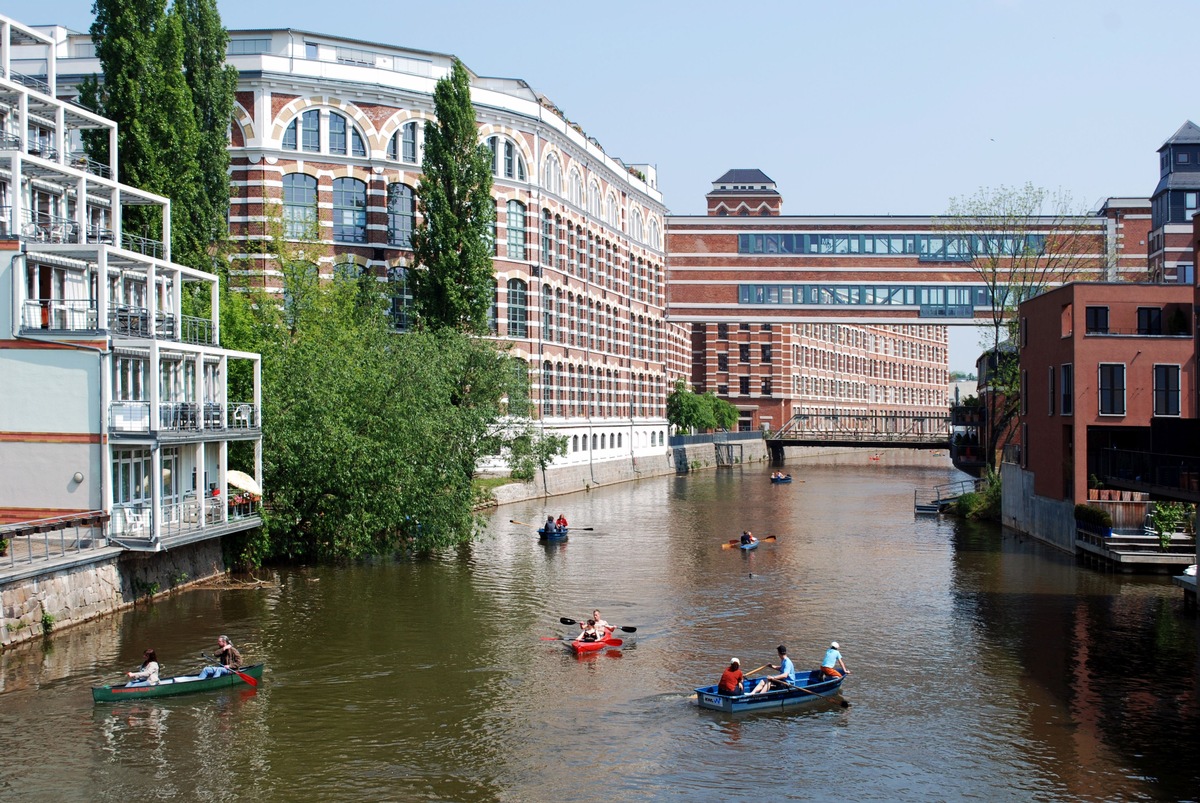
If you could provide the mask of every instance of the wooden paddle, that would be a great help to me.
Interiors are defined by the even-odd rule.
[[[510,520],[510,522],[518,525],[530,527],[541,526],[539,525],[530,524],[516,520]]]
[[[246,683],[252,687],[257,687],[258,681],[251,676],[232,667],[224,666],[211,657],[202,652],[201,657],[212,662],[216,665],[221,666],[237,675]]]
[[[637,632],[637,628],[632,626],[625,626],[615,627],[614,625],[614,629],[618,629],[624,632],[631,633]],[[565,617],[560,617],[560,622],[565,625],[575,625],[579,623],[576,620]]]
[[[786,687],[806,692],[812,695],[829,699],[833,699],[832,695],[828,697],[819,693],[810,690],[804,687],[797,686],[781,680],[776,682]],[[840,701],[841,707],[846,708],[850,707],[850,703],[841,696],[839,691],[837,696]]]
[[[740,547],[740,539],[731,539],[728,543],[721,546],[722,549],[731,549]],[[777,536],[767,536],[757,540],[761,543],[772,543],[777,541]]]

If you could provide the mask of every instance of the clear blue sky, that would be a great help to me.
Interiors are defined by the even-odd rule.
[[[668,209],[677,214],[701,213],[711,182],[729,168],[761,168],[779,184],[786,214],[935,214],[945,211],[949,199],[985,187],[1026,183],[1068,191],[1080,209],[1094,208],[1107,196],[1148,196],[1158,180],[1157,148],[1186,120],[1200,117],[1185,32],[1200,30],[1200,3],[1190,0],[1137,4],[1107,0],[961,0],[719,3],[708,0],[533,4],[488,2],[344,0],[218,0],[228,28],[289,27],[454,54],[478,74],[521,78],[548,97],[616,157],[656,165]],[[85,31],[92,21],[90,0],[47,0],[5,13],[29,24],[57,23]],[[976,335],[961,329],[952,332],[951,368],[971,368],[978,349]]]

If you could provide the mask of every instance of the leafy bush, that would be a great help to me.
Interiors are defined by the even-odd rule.
[[[1112,524],[1112,518],[1110,513],[1103,509],[1082,504],[1077,504],[1074,509],[1075,521],[1100,527],[1111,528]]]

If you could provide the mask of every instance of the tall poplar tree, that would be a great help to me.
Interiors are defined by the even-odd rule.
[[[206,250],[209,244],[197,223],[202,217],[195,207],[202,196],[198,130],[192,97],[184,72],[184,30],[179,10],[166,8],[166,0],[94,0],[95,20],[90,29],[104,76],[85,79],[80,86],[80,102],[118,123],[119,175],[121,182],[171,198],[172,253],[174,261],[206,269],[212,269]],[[161,237],[161,219],[156,210],[128,206],[123,212],[123,228],[126,233],[152,238]],[[90,156],[107,162],[107,137],[92,136],[84,140]]]
[[[434,329],[449,328],[479,335],[488,331],[488,313],[496,292],[492,258],[495,209],[492,193],[491,161],[486,147],[480,145],[474,110],[471,102],[469,75],[460,61],[454,60],[451,75],[439,81],[434,92],[436,122],[428,123],[425,132],[424,172],[418,186],[419,209],[423,217],[413,232],[412,242],[416,265],[409,273],[414,302],[421,325]]]
[[[183,66],[185,78],[190,89],[197,130],[197,160],[199,168],[198,192],[193,210],[196,233],[202,243],[208,244],[224,240],[227,235],[226,220],[230,201],[228,131],[233,112],[238,74],[236,68],[225,65],[229,36],[222,23],[215,0],[175,0],[175,7],[180,14],[184,36]]]

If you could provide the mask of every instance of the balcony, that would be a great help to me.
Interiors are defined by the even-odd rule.
[[[49,332],[84,332],[93,333],[99,331],[98,314],[95,302],[90,300],[44,299],[24,300],[22,305],[21,328],[25,330],[41,330]]]
[[[21,227],[20,233],[23,238],[36,242],[45,243],[81,243],[79,223],[73,219],[40,213],[27,213]]]
[[[208,496],[200,499],[193,493],[187,493],[182,501],[165,502],[161,505],[157,522],[147,500],[114,505],[108,535],[111,543],[131,550],[152,551],[178,546],[252,528],[261,525],[261,501],[248,495]]]
[[[1128,338],[1137,337],[1181,339],[1187,339],[1191,337],[1190,333],[1186,330],[1180,331],[1164,331],[1162,327],[1147,327],[1127,328],[1105,327],[1094,327],[1085,330],[1085,337],[1123,337]]]
[[[1096,473],[1106,485],[1151,493],[1158,497],[1195,502],[1200,502],[1200,457],[1192,455],[1181,455],[1114,449],[1102,449],[1100,454]]]
[[[260,428],[260,409],[247,401],[224,404],[215,402],[169,401],[159,403],[153,434],[151,428],[151,402],[143,400],[112,401],[109,406],[108,429],[113,436],[127,435],[145,437],[152,434],[163,439],[193,439],[209,433],[213,436],[225,438],[256,434]]]
[[[158,311],[154,317],[154,326],[151,328],[149,312],[146,308],[120,305],[109,312],[108,329],[114,335],[141,338],[177,340],[176,315]]]

